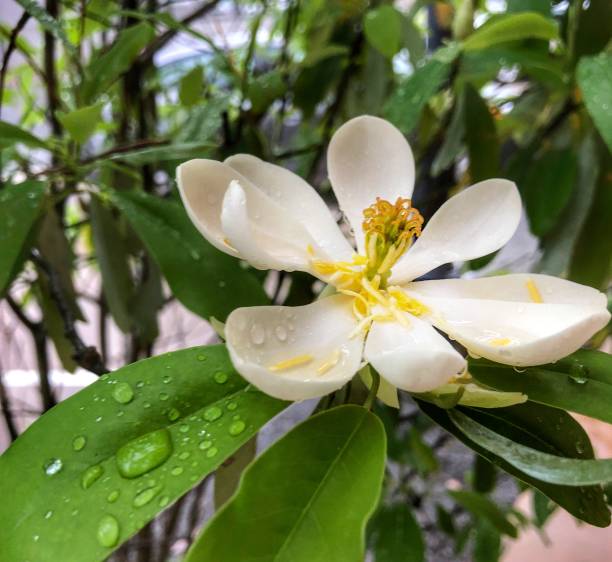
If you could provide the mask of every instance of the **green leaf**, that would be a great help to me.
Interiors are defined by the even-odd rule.
[[[413,514],[409,505],[405,503],[398,504],[382,506],[373,518],[368,527],[369,535],[369,547],[373,550],[375,562],[425,562],[425,546],[420,527]]]
[[[612,53],[601,53],[591,57],[583,57],[580,61],[577,68],[577,81],[582,91],[587,109],[609,149],[612,151]]]
[[[175,143],[134,150],[128,152],[116,153],[109,158],[112,160],[120,160],[135,165],[140,165],[171,161],[182,161],[193,158],[202,157],[204,150],[216,147],[211,142],[189,142],[187,143]]]
[[[119,76],[128,70],[141,51],[155,36],[155,31],[148,23],[142,22],[121,31],[110,49],[100,56],[96,53],[92,56],[92,60],[85,71],[86,77],[82,85],[81,92],[84,102],[89,103],[95,99],[98,95],[106,91]]]
[[[19,127],[10,123],[4,121],[0,121],[0,150],[15,145],[13,144],[21,143],[36,148],[41,148],[48,149],[46,142],[33,135]]]
[[[487,104],[480,96],[478,92],[473,86],[466,84],[465,89],[465,133],[470,165],[470,179],[473,184],[499,175],[500,148],[494,119]]]
[[[499,533],[494,526],[489,523],[485,520],[479,520],[476,525],[476,530],[474,546],[473,562],[498,562],[501,552],[501,538]]]
[[[612,356],[606,353],[595,351],[579,351],[553,364],[527,368],[518,373],[511,367],[499,364],[483,359],[469,359],[469,370],[473,377],[483,384],[503,391],[517,391],[527,394],[531,401],[589,416],[612,424],[612,360]]]
[[[245,471],[238,492],[211,521],[189,552],[185,562],[243,562],[254,559],[281,562],[354,562],[364,557],[364,527],[378,500],[385,466],[385,437],[382,425],[376,416],[359,406],[343,406],[316,415],[299,425],[265,452]]]
[[[582,458],[593,458],[593,452],[587,435],[577,422],[566,413],[556,409],[530,403],[523,405],[489,411],[492,415],[485,415],[483,410],[465,409],[463,412],[477,418],[478,423],[485,423],[499,433],[503,431],[506,436],[540,450]],[[452,422],[447,411],[427,403],[416,401],[424,413],[470,448],[511,475],[539,490],[574,516],[595,526],[604,527],[610,525],[610,514],[603,498],[601,487],[577,488],[546,483],[534,478],[518,469],[501,457],[482,447],[472,440]],[[579,451],[576,450],[576,443],[580,443]]]
[[[543,482],[572,486],[594,485],[612,481],[612,459],[586,460],[561,457],[545,453],[525,446],[508,439],[476,422],[460,412],[453,411],[449,413],[452,420],[471,440],[502,458],[519,470]]]
[[[29,181],[21,184],[7,186],[0,193],[0,249],[0,296],[4,294],[13,278],[18,272],[23,260],[24,255],[28,249],[29,235],[42,210],[45,187],[43,183]]]
[[[549,498],[537,490],[533,490],[532,502],[534,515],[534,520],[537,527],[542,528],[550,516],[554,512],[557,507]]]
[[[220,465],[286,404],[255,391],[233,370],[224,346],[185,349],[135,363],[102,378],[49,411],[28,428],[0,459],[0,480],[10,493],[0,505],[0,538],[4,562],[20,562],[24,560],[53,560],[89,562],[106,560],[110,552]]]
[[[200,143],[211,142],[212,146],[216,144],[214,140],[222,124],[222,113],[227,107],[227,101],[220,99],[212,99],[192,108],[189,112],[188,117],[178,130],[175,137],[176,145],[192,143]]]
[[[507,518],[505,513],[490,499],[480,493],[463,490],[458,490],[454,491],[448,491],[448,494],[460,505],[477,517],[481,517],[490,523],[500,532],[514,538],[518,536],[517,529]],[[453,419],[454,412],[451,412],[451,419]]]
[[[405,134],[410,133],[417,123],[422,110],[431,97],[435,95],[449,76],[452,63],[460,52],[456,46],[450,46],[438,50],[434,56],[421,67],[416,69],[414,74],[399,84],[389,99],[384,110],[385,116]]]
[[[57,118],[73,139],[79,143],[83,143],[88,140],[95,130],[100,121],[100,115],[103,104],[96,104],[80,108],[70,112],[66,112],[58,111],[56,114]]]
[[[174,294],[187,308],[205,318],[212,316],[223,321],[233,309],[243,306],[266,304],[268,299],[258,281],[233,258],[224,254],[208,244],[192,224],[181,205],[170,200],[163,200],[141,192],[127,192],[111,191],[110,196],[112,201],[127,219],[160,267]]]
[[[204,86],[204,77],[202,67],[196,66],[181,78],[179,85],[179,99],[184,106],[191,106],[196,104],[201,100]]]
[[[432,164],[431,174],[435,177],[452,165],[454,161],[461,151],[463,138],[465,133],[465,95],[462,87],[457,93],[453,110],[453,114],[449,125],[445,133],[443,143]]]
[[[497,476],[497,471],[495,466],[481,455],[475,455],[472,482],[472,487],[476,492],[485,493],[490,493],[494,489]]]
[[[421,473],[426,474],[434,472],[438,469],[438,461],[431,448],[424,442],[420,433],[415,427],[410,429],[408,436],[408,442],[412,459],[416,467]]]
[[[44,30],[50,33],[60,40],[66,49],[71,53],[75,53],[75,48],[70,42],[62,26],[61,22],[52,17],[49,13],[34,0],[16,0],[31,16],[37,20]]]
[[[286,88],[286,85],[281,72],[278,70],[272,70],[253,79],[249,82],[248,89],[248,95],[251,102],[251,109],[256,114],[263,113],[275,99],[282,96]]]
[[[578,169],[575,155],[572,149],[564,150],[550,150],[546,152],[531,165],[521,189],[526,206],[531,230],[535,235],[540,237],[550,232],[556,223],[567,204],[572,194]]]
[[[402,36],[402,17],[397,10],[390,5],[386,4],[366,12],[364,19],[364,33],[367,40],[373,47],[386,57],[391,58],[397,53],[400,47]]]
[[[612,19],[612,3],[604,1],[591,1],[589,2],[579,2],[575,8],[577,8],[577,25],[575,30],[574,43],[574,51],[573,56],[577,59],[582,56],[595,54],[605,49],[612,37],[612,27],[609,23]],[[569,32],[571,26],[567,26]]]
[[[557,23],[553,20],[534,12],[521,12],[492,18],[468,37],[463,44],[463,49],[467,51],[483,49],[502,43],[527,39],[535,39],[550,40],[559,38]]]
[[[232,497],[236,490],[243,472],[256,456],[257,442],[256,437],[253,437],[223,463],[217,470],[215,474],[214,485],[214,501],[215,509],[218,510]]]

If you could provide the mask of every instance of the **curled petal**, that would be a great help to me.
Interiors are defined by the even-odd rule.
[[[375,202],[378,196],[394,204],[398,197],[410,198],[414,187],[415,169],[413,156],[409,144],[399,130],[385,120],[370,116],[361,116],[348,121],[334,134],[329,146],[327,159],[329,174],[334,192],[342,209],[355,233],[358,248],[363,254],[364,246],[364,237],[362,229],[363,211]]]
[[[427,224],[420,237],[393,267],[391,282],[400,284],[412,280],[445,263],[468,260],[484,256],[501,248],[513,235],[519,223],[522,210],[520,195],[514,183],[503,179],[491,179],[476,184],[454,196],[442,205]]]
[[[225,329],[230,356],[237,371],[251,383],[264,392],[277,398],[289,400],[300,400],[322,396],[343,386],[358,371],[362,358],[363,336],[353,334],[356,322],[351,310],[351,299],[342,295],[334,295],[300,307],[267,306],[236,309],[228,318]]]
[[[394,322],[374,322],[367,338],[364,353],[365,359],[389,382],[399,388],[413,392],[426,392],[448,382],[450,378],[459,373],[465,368],[465,359],[428,323],[414,316],[406,314],[407,326]]]

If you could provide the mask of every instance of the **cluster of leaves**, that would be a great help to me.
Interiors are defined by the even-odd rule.
[[[388,2],[236,2],[231,8],[244,23],[246,42],[233,50],[206,32],[208,18],[225,13],[226,3],[210,0],[180,19],[170,2],[47,0],[45,8],[30,0],[17,0],[24,12],[17,25],[0,24],[4,50],[0,80],[0,110],[19,116],[0,122],[0,292],[35,339],[45,408],[55,403],[47,381],[47,343],[53,343],[66,370],[83,367],[101,375],[100,380],[47,413],[18,439],[0,460],[0,481],[14,492],[0,507],[0,559],[99,561],[207,475],[217,473],[218,511],[193,546],[186,560],[357,560],[363,557],[365,523],[369,519],[368,544],[378,561],[424,558],[424,543],[411,508],[413,491],[397,485],[385,467],[387,459],[429,475],[437,469],[436,457],[419,432],[433,424],[443,428],[477,453],[471,488],[449,493],[450,502],[468,512],[475,523],[458,529],[446,508],[438,505],[438,528],[455,540],[458,551],[473,538],[474,560],[497,560],[502,536],[514,537],[528,521],[517,512],[500,508],[491,498],[497,466],[535,493],[536,525],[541,526],[554,505],[591,524],[606,527],[611,519],[601,484],[612,480],[611,461],[595,460],[587,435],[567,410],[611,423],[612,367],[609,355],[585,351],[551,366],[530,369],[520,376],[503,366],[474,360],[469,370],[484,388],[528,394],[528,403],[493,410],[472,406],[458,395],[419,397],[417,422],[407,435],[397,432],[397,413],[380,405],[375,414],[353,405],[321,409],[254,461],[253,440],[261,426],[287,406],[248,387],[231,366],[223,346],[185,350],[146,359],[158,335],[157,316],[171,297],[203,318],[223,320],[236,307],[276,301],[297,306],[315,298],[312,281],[300,273],[275,276],[277,289],[272,297],[263,290],[266,277],[210,247],[194,229],[178,200],[172,177],[177,164],[191,157],[221,158],[242,151],[294,168],[328,198],[323,162],[327,143],[338,124],[364,112],[387,117],[410,138],[418,164],[415,205],[429,217],[453,189],[494,176],[511,177],[522,190],[531,232],[540,239],[541,258],[534,268],[603,289],[609,284],[611,245],[612,54],[609,49],[612,8],[608,2],[550,2],[546,0],[508,0],[506,13],[489,13],[486,1],[417,2],[406,12]],[[83,319],[73,278],[80,268],[94,266],[102,277],[99,311],[125,333],[133,363],[108,375],[106,351],[80,339],[77,321]],[[179,34],[198,44],[193,55],[163,63],[159,54]],[[249,466],[234,497],[239,472],[221,468],[225,460]],[[39,41],[26,40],[22,28],[33,22]],[[34,302],[41,311],[40,322],[26,314]],[[479,270],[491,257],[465,265]]]

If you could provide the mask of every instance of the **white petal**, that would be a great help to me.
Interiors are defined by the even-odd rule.
[[[350,338],[356,322],[351,310],[352,299],[343,295],[335,295],[302,307],[285,307],[275,306],[240,308],[231,313],[226,324],[227,346],[233,363],[238,372],[259,389],[274,397],[290,400],[301,400],[321,396],[342,387],[358,371],[362,357],[363,339],[360,335]],[[283,363],[293,360],[301,364],[288,368],[282,368]]]
[[[230,167],[220,162],[204,159],[194,159],[177,166],[176,177],[179,191],[188,215],[194,224],[206,239],[217,248],[231,255],[238,256],[237,252],[225,243],[225,236],[222,230],[220,217],[222,204],[225,193],[231,181],[243,178]]]
[[[342,261],[350,259],[353,252],[352,248],[342,233],[326,204],[316,191],[303,179],[289,170],[263,161],[256,157],[244,154],[238,154],[226,159],[225,163],[247,178],[281,207],[286,210],[288,214],[303,225],[317,243],[322,254],[320,258],[332,261]]]
[[[404,326],[395,322],[374,322],[367,338],[364,353],[365,359],[388,381],[399,388],[413,392],[426,392],[446,383],[450,378],[463,370],[465,366],[465,359],[428,323],[416,317],[406,314],[410,326]]]
[[[445,263],[468,260],[483,256],[498,250],[511,238],[519,223],[522,210],[520,195],[514,183],[503,179],[491,179],[476,184],[456,195],[442,205],[427,224],[420,237],[415,243],[402,257],[393,268],[391,283],[402,283],[412,280]]]
[[[328,151],[327,160],[329,174],[333,189],[341,207],[355,233],[358,248],[362,253],[364,236],[362,231],[363,211],[375,202],[378,197],[394,203],[398,197],[410,198],[414,187],[415,169],[413,156],[409,145],[401,132],[388,122],[382,119],[370,116],[360,116],[349,121],[339,128],[331,140]]]
[[[514,275],[478,280],[449,280],[445,282],[448,298],[443,297],[444,287],[441,282],[425,282],[408,284],[405,288],[408,293],[425,304],[431,311],[429,318],[434,325],[462,344],[474,355],[485,357],[494,361],[515,366],[529,366],[553,362],[579,349],[590,337],[607,324],[611,316],[606,309],[606,296],[588,287],[542,275]],[[528,286],[529,279],[534,284],[543,302],[533,302]]]

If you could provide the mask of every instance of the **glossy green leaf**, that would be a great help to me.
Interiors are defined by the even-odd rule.
[[[468,83],[465,87],[465,135],[469,158],[470,179],[473,184],[499,175],[500,147],[494,119],[486,102],[480,96],[477,90]]]
[[[374,555],[374,562],[425,562],[425,545],[420,527],[413,514],[410,506],[406,502],[392,505],[384,505],[377,512],[368,526],[369,536],[369,545]]]
[[[591,57],[583,57],[578,64],[577,73],[577,81],[582,91],[587,109],[610,150],[612,149],[612,53],[601,53]]]
[[[86,77],[81,89],[81,93],[85,103],[89,103],[106,90],[122,74],[127,71],[142,50],[155,36],[155,30],[147,22],[143,22],[127,28],[120,32],[110,49],[101,55],[95,53],[89,65],[85,71]]]
[[[416,126],[422,110],[431,97],[435,95],[447,79],[453,62],[459,53],[458,47],[452,45],[438,50],[434,56],[421,67],[416,69],[414,74],[399,84],[385,106],[385,117],[395,125],[407,135]]]
[[[48,148],[47,144],[42,140],[21,128],[5,121],[0,121],[0,150],[15,145],[13,144],[21,143],[34,148]]]
[[[11,493],[0,505],[2,562],[22,562],[26,560],[60,560],[64,562],[103,561],[118,546],[222,463],[286,405],[254,390],[233,370],[224,346],[185,349],[135,363],[102,378],[43,415],[0,457],[0,480]]]
[[[499,531],[486,520],[481,520],[476,523],[474,543],[473,562],[497,562],[501,554],[501,539]]]
[[[204,84],[204,76],[202,67],[196,66],[181,78],[179,85],[179,99],[184,106],[192,106],[198,103],[202,99]]]
[[[7,186],[0,193],[0,248],[0,295],[4,294],[22,262],[24,255],[28,249],[29,235],[40,214],[43,204],[43,198],[45,189],[44,184],[36,182],[27,182],[20,184]]]
[[[556,223],[571,197],[575,182],[577,171],[577,164],[573,149],[565,150],[551,150],[546,152],[531,165],[521,189],[526,207],[531,230],[535,235],[540,237],[550,232]]]
[[[468,37],[463,44],[463,49],[467,51],[487,48],[502,43],[527,39],[540,39],[547,40],[558,39],[558,27],[554,20],[533,12],[520,12],[522,13],[508,14],[492,18]]]
[[[111,199],[127,219],[160,267],[174,294],[188,308],[205,318],[213,316],[222,321],[235,307],[266,304],[267,299],[259,282],[233,258],[222,253],[208,244],[192,224],[181,205],[171,200],[163,200],[141,192],[123,192],[115,191],[110,193]]]
[[[385,463],[385,434],[380,420],[361,406],[342,406],[316,415],[296,427],[265,452],[244,473],[238,492],[210,522],[188,554],[185,562],[244,562],[248,560],[274,560],[278,562],[353,562],[364,559],[364,524],[374,510],[380,493]]]
[[[452,118],[444,136],[444,140],[433,162],[431,172],[434,177],[439,175],[443,171],[450,167],[461,152],[463,140],[465,132],[465,95],[462,88],[456,95]]]
[[[593,458],[593,451],[587,435],[577,422],[566,413],[556,409],[530,403],[530,404],[486,411],[492,415],[485,415],[483,410],[467,409],[462,411],[477,419],[481,424],[485,423],[499,433],[503,431],[505,436],[543,451],[579,458]],[[452,434],[467,446],[513,476],[539,490],[574,516],[595,526],[604,527],[610,525],[610,513],[605,503],[601,487],[595,486],[580,488],[550,484],[534,478],[510,464],[504,459],[473,441],[452,422],[447,411],[418,400],[419,406],[427,416]]]
[[[527,394],[530,400],[536,402],[586,415],[612,424],[612,355],[596,351],[579,351],[553,364],[525,368],[518,372],[510,366],[498,364],[484,359],[469,359],[469,370],[473,377],[483,384],[499,390],[521,392]]]
[[[56,114],[57,118],[72,138],[79,143],[83,143],[88,140],[95,130],[97,126],[101,121],[100,116],[103,104],[96,104],[84,107],[68,112],[58,111]]]
[[[531,476],[544,482],[572,486],[594,485],[612,481],[612,459],[589,460],[575,459],[551,455],[522,445],[504,437],[480,424],[458,411],[453,411],[449,413],[453,422],[472,440],[484,448],[503,458],[514,467]]]
[[[479,493],[465,490],[452,490],[447,493],[460,505],[475,516],[483,518],[493,525],[498,531],[511,537],[516,538],[518,533],[516,528],[507,518],[505,513],[490,499],[484,495]],[[455,413],[451,413],[451,419],[452,417]]]
[[[367,12],[364,17],[364,33],[367,40],[373,47],[386,57],[391,58],[396,54],[400,47],[402,36],[402,17],[392,5],[384,4]]]

